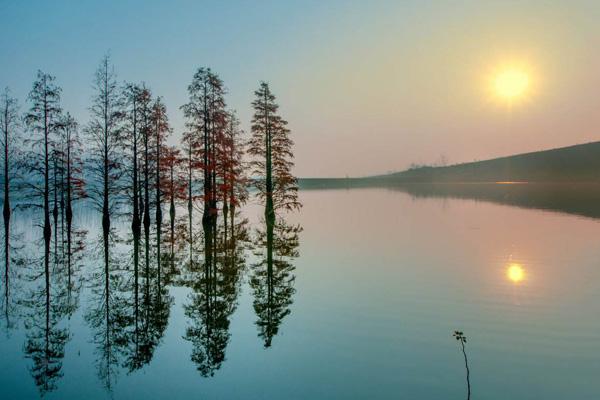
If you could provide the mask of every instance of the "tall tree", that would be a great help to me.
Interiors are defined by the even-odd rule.
[[[222,80],[208,68],[199,68],[193,78],[192,83],[188,86],[189,102],[181,107],[187,120],[188,136],[188,141],[191,151],[200,153],[200,165],[203,172],[203,199],[204,203],[203,216],[203,225],[215,224],[217,213],[217,170],[216,166],[217,158],[216,151],[218,142],[222,140],[226,116],[224,95],[225,91]]]
[[[3,204],[4,238],[5,286],[5,297],[8,298],[8,282],[10,259],[10,218],[11,214],[10,195],[10,183],[14,168],[12,159],[14,152],[13,146],[14,146],[19,125],[19,116],[17,100],[11,96],[7,87],[0,98],[0,117],[1,135],[0,140],[2,163],[3,161],[3,191],[4,189]],[[6,310],[8,310],[8,301],[7,306]]]
[[[93,146],[92,150],[96,159],[94,170],[96,177],[102,184],[94,189],[95,200],[102,211],[102,223],[104,231],[108,232],[110,228],[110,218],[111,210],[116,203],[119,186],[117,184],[121,175],[120,166],[121,158],[119,144],[123,113],[123,104],[119,89],[116,82],[116,74],[108,56],[104,56],[95,74],[94,87],[95,92],[91,109],[91,119],[88,130]]]
[[[3,199],[4,244],[4,272],[3,276],[4,284],[4,294],[3,299],[4,313],[7,329],[11,326],[9,318],[10,310],[10,274],[11,254],[10,237],[11,197],[10,193],[11,187],[11,183],[14,172],[15,150],[17,135],[17,131],[20,127],[19,113],[17,100],[11,96],[9,89],[7,87],[4,92],[0,97],[0,125],[1,133],[0,138],[1,154],[3,165],[3,188],[4,192]]]
[[[287,127],[287,123],[278,113],[278,106],[275,95],[271,91],[267,82],[261,82],[258,90],[255,91],[255,99],[252,103],[254,110],[251,129],[252,134],[249,143],[248,152],[253,158],[251,164],[253,176],[261,177],[255,181],[259,198],[265,202],[265,215],[268,223],[274,223],[276,210],[295,210],[301,207],[297,194],[298,190],[297,180],[292,174],[293,160],[292,141],[289,136],[290,132]]]
[[[0,116],[1,136],[0,138],[1,154],[3,165],[3,187],[4,191],[3,202],[3,213],[5,233],[5,239],[8,240],[8,231],[11,212],[10,199],[10,183],[13,172],[13,161],[10,157],[14,154],[13,146],[16,140],[17,130],[19,127],[19,119],[18,104],[16,99],[12,97],[7,87],[4,92],[0,97]]]
[[[242,140],[243,132],[240,127],[240,123],[234,111],[227,112],[223,137],[218,148],[218,161],[220,180],[219,190],[223,206],[224,225],[227,227],[229,215],[232,221],[235,214],[236,207],[245,203],[248,196],[247,183],[247,179],[244,172],[244,144]]]
[[[162,172],[161,173],[164,177],[161,181],[162,186],[161,190],[165,198],[169,203],[170,235],[168,242],[170,244],[171,258],[171,262],[174,256],[175,234],[176,202],[186,199],[187,189],[187,178],[182,170],[182,166],[185,161],[182,157],[180,151],[173,146],[167,146],[164,150],[161,165]]]
[[[163,171],[161,168],[161,160],[165,155],[166,140],[167,136],[170,132],[166,110],[166,107],[159,96],[153,104],[151,117],[154,137],[155,153],[155,208],[157,251],[157,255],[159,271],[159,283],[160,281],[160,253],[162,222],[162,186],[161,182],[164,181]]]
[[[153,131],[152,120],[152,97],[149,89],[142,85],[142,90],[139,97],[141,117],[141,125],[140,130],[142,143],[143,147],[141,156],[142,164],[141,178],[142,182],[140,189],[143,196],[140,196],[141,204],[140,208],[143,214],[142,221],[144,232],[144,246],[145,276],[146,280],[150,280],[150,188],[151,172]],[[145,301],[149,301],[150,297],[150,285],[146,284],[145,289]]]
[[[141,118],[141,125],[140,130],[142,145],[142,155],[141,153],[142,169],[140,172],[141,177],[140,200],[140,210],[142,213],[142,222],[144,230],[145,246],[146,270],[148,270],[150,225],[150,206],[151,154],[151,150],[153,134],[152,119],[152,97],[149,89],[143,86],[139,98]]]
[[[85,190],[85,183],[83,175],[82,144],[79,135],[79,126],[75,119],[67,112],[63,120],[62,125],[65,147],[64,155],[65,173],[65,182],[64,186],[65,200],[65,209],[67,228],[67,232],[72,232],[73,212],[73,207],[74,201],[87,197]],[[69,240],[68,247],[70,252],[70,238]]]
[[[45,73],[38,71],[36,80],[30,93],[28,98],[31,103],[31,108],[25,117],[25,121],[28,127],[34,134],[38,135],[33,140],[33,149],[42,148],[41,159],[42,157],[41,170],[44,182],[43,187],[43,202],[44,218],[43,233],[48,247],[51,239],[50,209],[49,196],[50,184],[49,180],[50,174],[50,155],[53,136],[60,126],[60,117],[61,113],[60,100],[61,89],[55,83],[55,77]],[[30,161],[32,166],[30,169],[40,171],[40,166],[36,165],[40,158],[34,156]]]
[[[132,211],[132,219],[131,223],[133,235],[139,239],[141,231],[139,188],[139,171],[138,162],[140,157],[138,149],[140,133],[140,119],[141,115],[140,106],[140,99],[142,95],[142,89],[139,85],[133,84],[126,84],[124,90],[124,96],[126,109],[125,113],[126,125],[123,131],[124,137],[122,143],[125,147],[125,152],[129,154],[131,165],[131,176],[132,184],[131,189]]]
[[[199,147],[199,141],[193,128],[185,131],[182,138],[185,148],[185,157],[186,181],[186,187],[187,191],[186,195],[187,203],[188,231],[187,231],[190,254],[190,262],[191,262],[193,251],[193,211],[195,202],[199,196],[196,193],[195,187],[197,184],[197,171],[200,169],[201,163],[197,154],[197,151]]]
[[[52,235],[50,221],[49,188],[50,165],[49,160],[52,139],[60,125],[61,110],[59,102],[61,89],[54,83],[55,78],[38,70],[37,78],[29,95],[31,107],[25,118],[26,124],[34,135],[32,146],[33,152],[29,158],[30,171],[37,173],[41,172],[43,176],[43,190],[40,189],[36,181],[30,182],[35,195],[41,191],[43,195],[44,222],[43,226],[44,248],[45,303],[47,311],[50,303],[50,244]],[[46,324],[48,327],[48,311],[46,313]],[[42,150],[42,154],[36,151],[40,146]]]

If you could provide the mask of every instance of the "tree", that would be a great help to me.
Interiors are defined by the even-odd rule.
[[[123,131],[123,138],[122,143],[125,153],[129,154],[131,165],[131,174],[132,184],[131,189],[132,211],[132,221],[131,223],[133,235],[139,239],[141,232],[140,205],[139,192],[139,170],[138,166],[139,156],[138,148],[140,133],[140,102],[143,90],[139,85],[133,84],[126,84],[124,90],[124,96],[126,109],[125,114],[126,125]]]
[[[10,195],[10,184],[13,171],[12,159],[14,151],[13,146],[15,142],[17,131],[19,127],[19,116],[17,100],[11,96],[7,87],[0,98],[0,119],[1,133],[0,142],[3,165],[3,190],[4,188],[3,205],[4,235],[5,243],[4,249],[5,263],[5,278],[6,296],[8,296],[8,276],[10,260],[10,247],[9,243],[10,233],[10,218],[11,214]]]
[[[16,99],[11,96],[8,87],[0,97],[0,125],[1,133],[0,138],[1,154],[3,166],[3,185],[4,193],[3,200],[4,240],[4,301],[3,305],[7,329],[11,326],[9,319],[9,315],[11,307],[9,302],[11,253],[10,238],[11,197],[10,193],[11,187],[11,183],[14,173],[14,161],[16,150],[16,146],[17,132],[20,127],[18,104]]]
[[[28,97],[31,104],[31,108],[25,117],[25,121],[28,127],[33,133],[42,136],[33,138],[32,149],[38,149],[41,144],[42,151],[41,170],[44,182],[43,187],[43,203],[44,215],[43,234],[48,247],[51,239],[50,210],[49,201],[49,178],[50,170],[49,159],[53,135],[60,128],[60,117],[61,113],[60,100],[61,89],[55,83],[55,77],[45,73],[38,71],[36,80]],[[34,171],[40,171],[39,158],[39,153],[34,155],[30,160],[30,169]],[[36,186],[35,182],[32,186]]]
[[[97,179],[101,184],[90,191],[96,195],[94,199],[102,212],[102,225],[105,232],[110,230],[110,214],[116,203],[116,196],[119,190],[117,184],[121,175],[121,157],[119,143],[123,113],[122,102],[116,81],[116,77],[113,66],[111,65],[109,56],[105,56],[101,61],[95,75],[94,86],[95,93],[91,109],[91,120],[87,130],[92,143],[92,151],[95,162],[93,170]]]
[[[4,190],[3,213],[5,232],[5,237],[7,240],[11,212],[10,199],[10,183],[13,170],[11,157],[14,151],[12,146],[15,142],[17,131],[19,127],[19,116],[17,100],[11,96],[8,87],[0,97],[0,119],[1,133],[0,142],[3,165],[3,188]]]
[[[73,202],[87,196],[84,189],[83,164],[81,157],[82,146],[78,132],[78,124],[70,114],[66,113],[62,115],[58,123],[58,128],[52,144],[52,170],[53,180],[52,184],[53,200],[54,237],[55,261],[58,261],[58,257],[64,255],[65,243],[67,241],[67,251],[70,252],[71,244],[69,235],[72,231],[73,209]],[[60,230],[58,226],[58,218],[60,214]],[[59,245],[59,230],[60,232],[60,248]],[[65,233],[67,233],[67,237],[65,241]]]
[[[172,146],[166,146],[163,152],[161,166],[162,170],[161,174],[165,177],[161,181],[161,191],[166,199],[169,203],[170,231],[170,236],[169,241],[171,253],[171,260],[173,260],[175,240],[175,230],[176,202],[182,200],[186,200],[187,186],[187,181],[182,170],[182,166],[185,161],[181,156],[180,150]]]
[[[297,194],[298,190],[297,179],[292,175],[291,170],[293,166],[293,154],[292,150],[293,142],[289,136],[290,131],[287,127],[287,122],[278,115],[278,106],[275,98],[266,82],[261,82],[259,88],[255,93],[255,99],[252,103],[254,110],[251,129],[252,134],[249,143],[248,152],[253,158],[251,164],[253,176],[261,177],[255,181],[259,198],[265,202],[265,215],[268,223],[274,223],[276,210],[293,210],[301,207]]]
[[[61,90],[54,82],[55,78],[38,70],[37,78],[29,95],[31,106],[30,110],[25,117],[26,124],[34,134],[32,145],[33,152],[28,160],[31,172],[42,172],[44,182],[42,191],[43,195],[44,225],[43,223],[44,251],[45,298],[48,309],[50,302],[50,267],[49,263],[51,236],[49,197],[49,177],[50,171],[49,158],[52,138],[60,126],[61,109],[59,104]],[[34,176],[31,185],[36,195],[40,191]],[[44,150],[42,154],[35,151],[40,147]]]
[[[200,163],[190,162],[190,166],[200,165],[203,172],[203,200],[204,204],[203,217],[203,225],[215,224],[217,214],[217,170],[216,166],[217,158],[217,143],[222,140],[226,114],[224,97],[225,91],[222,80],[208,68],[199,68],[193,78],[192,83],[188,86],[189,102],[181,107],[187,120],[186,124],[188,131],[185,138],[192,153],[200,153]],[[192,154],[193,158],[197,154]]]
[[[141,173],[142,179],[140,202],[141,204],[140,209],[142,213],[142,222],[144,230],[144,250],[145,272],[146,279],[150,279],[150,188],[152,155],[151,154],[153,134],[152,117],[152,97],[149,89],[143,85],[139,98],[141,117],[141,125],[140,130],[143,147],[141,156],[143,164]],[[150,294],[149,289],[149,285],[146,285],[145,296],[148,301]]]
[[[141,156],[143,161],[143,168],[141,172],[143,177],[142,184],[143,188],[143,200],[141,199],[143,205],[140,207],[143,214],[142,223],[143,223],[146,246],[146,252],[148,252],[149,241],[150,219],[150,179],[151,165],[150,167],[151,158],[152,122],[152,105],[151,107],[152,98],[150,90],[143,86],[139,97],[141,117],[141,137],[143,144],[143,152]]]
[[[85,182],[83,176],[83,162],[81,157],[82,147],[78,130],[78,125],[74,118],[68,112],[63,118],[61,122],[60,141],[63,145],[61,152],[61,169],[63,172],[60,186],[61,188],[61,206],[64,199],[64,209],[63,214],[66,219],[66,261],[68,282],[67,284],[69,296],[73,287],[72,276],[72,267],[74,255],[82,251],[84,246],[82,242],[77,240],[77,236],[83,236],[85,232],[75,232],[76,240],[75,245],[73,242],[73,203],[78,200],[86,197],[85,187]]]
[[[66,196],[65,207],[65,213],[67,224],[71,226],[73,217],[73,202],[82,198],[86,197],[85,186],[85,182],[83,176],[83,161],[81,157],[82,149],[82,144],[80,139],[78,130],[79,126],[75,119],[67,112],[62,122],[62,129],[64,137],[65,148],[64,153],[65,175],[64,191]]]
[[[155,152],[155,206],[156,212],[155,216],[156,220],[157,250],[157,257],[159,261],[159,282],[160,280],[160,251],[162,222],[162,212],[161,197],[162,187],[161,182],[164,178],[161,167],[161,159],[165,153],[165,141],[167,136],[170,132],[166,111],[166,107],[159,96],[153,104],[151,117],[154,136]]]
[[[232,221],[237,207],[245,203],[248,197],[247,183],[247,179],[244,173],[244,144],[242,141],[243,132],[240,127],[240,122],[233,110],[226,115],[226,123],[222,140],[218,149],[220,184],[221,199],[223,203],[224,226],[227,226],[229,213]]]

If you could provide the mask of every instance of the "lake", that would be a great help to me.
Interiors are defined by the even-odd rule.
[[[545,210],[503,197],[428,195],[387,188],[301,190],[302,210],[279,219],[270,238],[257,204],[247,205],[229,228],[220,228],[209,244],[203,235],[198,211],[190,231],[186,214],[182,211],[171,240],[167,214],[158,255],[155,228],[151,230],[147,247],[142,237],[137,268],[128,221],[116,222],[106,248],[98,215],[80,208],[76,212],[70,252],[66,251],[64,227],[58,231],[49,253],[49,275],[45,277],[40,226],[30,213],[15,213],[12,224],[8,274],[3,264],[0,352],[0,398],[97,399],[209,398],[213,399],[466,399],[467,393],[466,369],[460,343],[451,336],[456,329],[465,332],[472,399],[597,399],[600,392],[600,219],[563,209]]]

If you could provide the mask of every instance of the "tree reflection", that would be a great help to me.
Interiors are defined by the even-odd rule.
[[[22,255],[23,245],[18,243],[22,243],[22,234],[13,234],[11,227],[5,226],[5,232],[2,261],[4,265],[2,269],[2,298],[0,304],[0,312],[2,316],[3,323],[7,336],[15,326],[18,309],[18,300],[15,295],[20,291],[18,276],[18,271],[22,270],[27,265],[26,260]]]
[[[231,223],[218,226],[214,222],[204,225],[204,261],[203,268],[199,271],[192,271],[189,283],[192,289],[188,302],[184,307],[189,322],[185,335],[185,339],[190,341],[193,347],[191,358],[201,375],[205,377],[214,375],[225,359],[225,352],[230,336],[229,330],[230,318],[236,308],[242,274],[245,268],[244,245],[248,240],[247,222],[244,218],[238,222],[232,215]]]
[[[58,380],[62,377],[62,362],[65,346],[70,336],[67,328],[63,325],[62,320],[68,313],[69,306],[66,302],[64,280],[60,279],[60,275],[50,273],[49,261],[51,257],[49,246],[44,246],[44,256],[27,265],[34,267],[29,271],[28,277],[32,284],[30,292],[23,302],[27,311],[25,317],[26,339],[24,347],[25,356],[33,361],[30,370],[31,374],[42,395],[56,389]],[[42,274],[36,273],[38,266],[42,261],[44,265],[44,270]]]
[[[132,256],[133,266],[133,279],[128,289],[131,294],[128,309],[132,311],[129,319],[130,325],[127,331],[127,350],[124,365],[130,372],[141,368],[150,362],[163,336],[167,326],[171,307],[173,300],[165,283],[161,276],[161,270],[169,266],[171,261],[169,255],[163,255],[159,260],[158,251],[152,253],[154,260],[142,260],[145,267],[143,273],[140,273],[139,260],[140,239],[134,235]],[[157,247],[161,247],[162,243],[157,242]]]
[[[25,356],[33,361],[30,371],[42,395],[56,389],[58,380],[62,377],[62,360],[65,354],[65,346],[70,336],[65,320],[77,310],[81,285],[78,277],[83,254],[86,232],[82,230],[74,230],[71,223],[57,225],[57,231],[55,235],[55,245],[51,247],[48,238],[44,238],[43,255],[32,246],[27,248],[27,252],[9,246],[9,241],[5,239],[5,252],[10,252],[11,256],[5,254],[5,267],[6,277],[10,277],[9,262],[18,268],[27,267],[23,284],[27,284],[29,291],[21,302],[24,307],[26,338],[24,348]],[[25,253],[29,254],[30,259],[23,257]],[[20,234],[13,241],[20,241]],[[43,265],[43,270],[40,274],[40,265]],[[10,286],[6,286],[6,296]],[[10,298],[6,297],[7,305]],[[35,256],[36,251],[39,255]]]
[[[119,266],[120,254],[116,254],[116,248],[110,245],[115,243],[115,234],[111,231],[104,230],[100,239],[94,247],[96,268],[91,277],[91,301],[93,305],[86,315],[86,319],[93,330],[92,342],[96,345],[96,364],[99,378],[104,386],[110,391],[113,382],[116,377],[116,371],[127,341],[125,328],[130,324],[126,310],[127,302],[125,297],[126,283],[123,271]]]
[[[259,331],[259,336],[263,341],[265,347],[270,347],[274,336],[278,333],[279,327],[283,320],[290,312],[289,308],[293,301],[293,295],[295,291],[293,285],[295,277],[293,273],[295,268],[292,261],[299,256],[298,248],[299,244],[299,234],[302,230],[301,225],[289,225],[281,216],[271,223],[267,218],[266,230],[257,230],[254,251],[258,260],[252,267],[250,282],[254,297],[254,309],[258,317],[257,324]]]

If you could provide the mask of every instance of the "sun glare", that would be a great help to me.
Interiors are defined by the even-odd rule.
[[[508,66],[496,70],[492,76],[492,80],[491,84],[494,95],[499,99],[507,102],[511,104],[524,98],[529,92],[531,84],[531,77],[525,68],[517,66]]]
[[[511,263],[508,267],[507,272],[507,278],[511,281],[515,283],[518,283],[524,280],[525,276],[525,273],[523,267],[519,264],[515,263]]]

